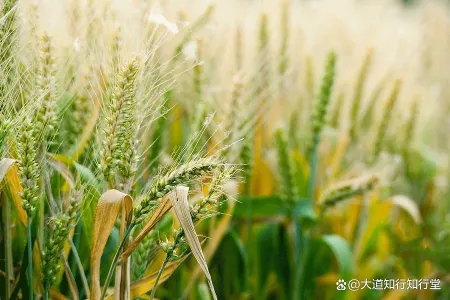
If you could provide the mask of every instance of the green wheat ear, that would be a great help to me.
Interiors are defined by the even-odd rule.
[[[345,95],[343,91],[341,91],[337,96],[333,106],[329,122],[330,126],[335,127],[333,128],[338,128],[340,124],[340,119],[342,114],[342,110],[344,105],[345,99]]]
[[[220,165],[220,162],[213,158],[207,157],[190,161],[184,164],[172,171],[157,177],[154,181],[150,189],[143,197],[140,203],[134,210],[134,219],[133,221],[135,225],[142,223],[148,215],[157,205],[157,200],[160,199],[175,189],[176,186],[182,184],[186,184],[190,181],[194,180],[211,171]]]
[[[378,128],[377,129],[371,155],[369,158],[369,163],[373,163],[378,157],[383,147],[388,127],[391,120],[392,112],[395,105],[398,99],[398,97],[401,87],[401,80],[396,80],[396,81],[390,95],[385,104]]]
[[[378,177],[371,175],[367,176],[363,176],[353,179],[341,182],[329,188],[322,194],[320,198],[319,203],[325,207],[333,206],[343,201],[352,197],[363,195],[371,190],[376,186],[379,181]]]
[[[364,95],[364,89],[367,78],[368,72],[372,61],[373,51],[372,49],[369,49],[364,59],[364,61],[359,73],[355,90],[354,95],[352,101],[350,116],[350,138],[355,140],[357,132],[359,120],[358,115],[359,115],[361,102]]]
[[[295,189],[295,185],[293,175],[292,164],[289,151],[287,139],[280,128],[275,134],[275,145],[277,150],[278,162],[278,166],[281,178],[280,184],[281,186],[281,191],[283,198],[287,201],[294,201],[296,194]]]
[[[54,132],[57,123],[56,108],[57,95],[56,94],[56,67],[53,47],[51,37],[45,32],[40,39],[40,53],[37,78],[37,93],[40,101],[37,109],[36,118],[36,125],[35,129],[39,134],[43,136],[43,141],[47,141]]]
[[[259,36],[258,63],[262,64],[261,69],[259,73],[259,78],[257,90],[257,93],[259,97],[264,97],[263,93],[268,88],[269,76],[269,52],[270,54],[269,45],[268,17],[267,14],[262,14],[260,22],[259,32]],[[260,98],[261,102],[264,98]]]
[[[287,70],[289,62],[288,46],[289,34],[289,11],[290,5],[289,0],[283,0],[281,7],[281,39],[280,52],[279,75],[284,76]]]
[[[40,168],[38,162],[38,144],[36,135],[35,124],[29,117],[24,119],[18,129],[16,140],[16,152],[19,170],[19,174],[20,180],[23,190],[20,195],[22,199],[22,205],[30,218],[34,215],[39,201],[39,194]]]
[[[418,101],[419,103],[418,99],[414,100],[411,106],[411,113],[406,125],[403,145],[404,143],[403,154],[406,156],[413,142],[417,123],[418,115]]]
[[[326,123],[326,119],[332,91],[333,86],[335,78],[336,55],[333,51],[328,54],[325,68],[325,72],[322,79],[321,85],[318,96],[315,102],[313,107],[313,111],[311,117],[311,139],[309,143],[308,153],[312,154],[315,152],[320,141],[320,136],[323,128]]]
[[[2,77],[0,80],[0,98],[4,98],[9,91],[10,87],[12,83],[12,76],[15,58],[14,53],[16,41],[17,39],[16,35],[17,29],[16,18],[17,12],[18,0],[3,0],[2,15],[1,13],[2,20],[0,26],[0,64],[3,72]]]
[[[106,118],[106,123],[103,129],[104,136],[100,167],[104,177],[111,187],[116,186],[116,172],[119,172],[125,181],[129,180],[136,170],[135,166],[136,152],[135,146],[136,122],[136,102],[135,98],[136,88],[136,79],[139,69],[139,65],[137,59],[133,58],[130,62],[124,65],[118,74],[111,92],[109,105]]]
[[[245,138],[242,143],[242,145],[241,149],[239,153],[239,158],[242,165],[242,174],[244,186],[244,189],[243,194],[247,196],[250,194],[250,190],[253,166],[253,148],[252,139],[250,138]]]
[[[12,123],[10,120],[2,116],[0,116],[0,158],[4,157],[3,156],[3,154],[7,148],[7,142],[11,127]]]
[[[51,218],[50,223],[52,230],[48,238],[44,248],[42,269],[43,275],[43,283],[47,293],[50,286],[52,286],[56,279],[56,275],[60,267],[61,255],[66,241],[72,228],[74,227],[76,218],[79,212],[80,200],[73,196],[69,206],[65,213],[55,217]]]

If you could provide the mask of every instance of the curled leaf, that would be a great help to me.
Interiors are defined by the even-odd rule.
[[[207,261],[210,261],[219,246],[229,227],[231,221],[231,217],[234,210],[235,205],[235,201],[231,201],[229,206],[223,217],[219,220],[214,228],[210,234],[211,238],[206,247],[204,254]],[[186,298],[190,290],[194,285],[198,277],[201,273],[201,269],[199,265],[193,271],[188,284],[183,294]]]
[[[188,198],[188,194],[189,188],[184,186],[177,186],[175,190],[168,195],[174,209],[175,214],[183,230],[192,252],[204,273],[206,277],[214,300],[217,300],[217,298],[212,281],[205,258],[203,254],[200,242],[197,236],[190,212]]]
[[[120,210],[124,214],[128,224],[131,220],[132,212],[132,198],[128,195],[113,189],[105,192],[100,198],[96,208],[92,241],[91,262],[90,264],[91,268],[91,292],[90,299],[99,299],[101,294],[100,277],[100,263],[104,248],[111,233]]]
[[[406,196],[402,195],[394,195],[391,200],[393,204],[401,208],[407,212],[416,223],[417,224],[421,224],[422,222],[422,218],[420,212],[420,211],[417,205],[413,200]]]

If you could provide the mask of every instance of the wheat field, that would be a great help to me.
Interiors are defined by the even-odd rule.
[[[0,299],[295,299],[448,299],[450,295],[450,87],[450,4],[443,0],[226,0],[96,0],[4,0],[0,10]]]

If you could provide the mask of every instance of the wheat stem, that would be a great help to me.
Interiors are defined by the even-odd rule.
[[[159,271],[153,287],[152,290],[150,297],[150,300],[153,300],[155,295],[158,284],[161,276],[170,258],[169,255],[169,253],[167,253]]]
[[[0,191],[0,198],[3,202],[2,205],[4,233],[5,269],[5,295],[8,300],[11,293],[11,281],[14,277],[13,264],[12,245],[11,228],[11,217],[10,204],[4,193]]]
[[[89,298],[90,294],[90,291],[88,281],[84,272],[84,269],[79,255],[76,247],[71,237],[68,238],[71,248],[71,249],[75,262],[80,273],[80,276],[86,296]]]
[[[101,295],[100,300],[103,300],[106,295],[107,289],[109,285],[113,275],[115,269],[117,265],[118,259],[124,247],[131,232],[135,225],[132,222],[131,226],[130,224],[124,233],[124,234],[117,250],[116,251],[109,269],[108,274],[103,287]]]
[[[28,269],[29,289],[29,300],[33,300],[33,272],[32,251],[33,246],[32,244],[31,233],[32,217],[28,215],[27,222],[27,241],[28,261]]]

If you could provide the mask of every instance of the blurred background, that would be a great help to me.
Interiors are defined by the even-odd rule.
[[[62,91],[72,87],[68,71],[94,65],[89,74],[105,74],[118,52],[123,58],[150,46],[159,90],[165,91],[153,97],[163,99],[157,113],[165,116],[152,122],[142,142],[148,150],[143,159],[153,167],[139,169],[143,181],[152,178],[159,166],[170,166],[177,151],[220,152],[225,162],[236,165],[239,170],[238,177],[224,188],[230,198],[216,214],[196,227],[199,235],[205,237],[203,248],[219,299],[450,299],[450,168],[450,4],[446,0],[343,0],[199,1],[170,0],[162,1],[131,0],[73,1],[22,1],[18,6],[24,23],[18,44],[26,45],[42,27],[53,35],[57,53],[67,68],[58,70]],[[171,270],[157,292],[158,299],[211,299],[204,276],[191,256]],[[157,271],[162,257],[155,247],[145,252],[147,274]],[[85,229],[79,229],[79,251],[86,267],[89,263],[89,245],[82,242],[93,238]],[[132,273],[135,294],[146,300],[152,284],[139,282],[144,275]],[[149,242],[154,243],[170,232],[172,221],[169,216]],[[405,288],[392,288],[389,279],[406,281]],[[408,285],[408,278],[430,283],[416,288]],[[29,58],[31,52],[24,47],[19,54]],[[86,213],[79,223],[88,222],[90,214]],[[374,288],[380,279],[384,288]],[[351,288],[350,280],[361,282]],[[118,243],[112,236],[111,249]],[[68,286],[63,280],[59,290]],[[93,80],[92,86],[102,85]],[[103,279],[108,270],[102,270]]]

